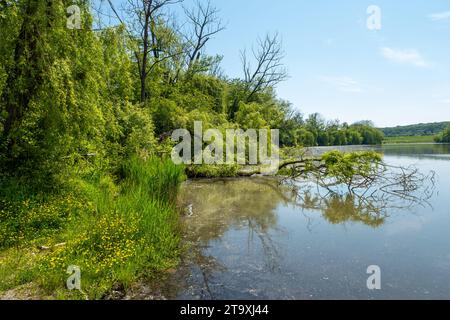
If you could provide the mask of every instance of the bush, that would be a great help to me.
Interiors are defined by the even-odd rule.
[[[193,165],[186,168],[186,173],[188,177],[193,178],[212,178],[231,177],[235,177],[238,175],[239,167],[238,165]]]
[[[446,128],[447,129],[435,138],[435,141],[439,143],[449,143],[450,141],[450,126]]]

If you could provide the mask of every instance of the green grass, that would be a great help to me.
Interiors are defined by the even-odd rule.
[[[385,137],[385,139],[383,143],[388,144],[413,143],[431,143],[435,141],[434,138],[436,137],[432,136],[400,136],[398,137]]]
[[[0,292],[31,283],[40,296],[62,299],[85,298],[78,293],[71,293],[65,287],[67,276],[66,271],[69,265],[79,266],[82,274],[82,288],[90,299],[101,299],[115,286],[126,287],[144,276],[151,277],[175,266],[178,261],[180,245],[178,214],[175,208],[175,200],[180,182],[184,179],[184,170],[170,162],[157,159],[144,160],[133,158],[123,165],[119,183],[109,175],[94,172],[69,182],[70,186],[56,195],[35,195],[25,187],[16,186],[12,193],[12,185],[2,185],[0,196],[2,202],[0,226],[2,233],[0,244]],[[41,252],[36,248],[41,244],[52,248]],[[52,247],[61,243],[65,245]]]

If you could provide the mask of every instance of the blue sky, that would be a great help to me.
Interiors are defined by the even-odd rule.
[[[320,0],[312,1],[290,0],[210,0],[220,11],[227,28],[210,41],[207,51],[211,54],[220,54],[224,56],[222,67],[227,75],[234,77],[242,76],[239,51],[245,48],[250,49],[258,36],[263,36],[268,32],[277,32],[282,36],[286,54],[285,63],[291,78],[278,86],[278,97],[291,101],[295,108],[306,114],[320,112],[325,118],[351,122],[367,119],[374,121],[377,126],[384,126],[450,120],[450,0],[376,0],[372,1],[356,0]],[[367,29],[367,9],[371,4],[381,8],[381,30],[377,31]],[[185,0],[185,5],[189,5],[194,0]]]

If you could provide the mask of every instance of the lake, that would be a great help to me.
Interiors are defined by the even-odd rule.
[[[345,201],[326,201],[325,205],[317,206],[313,199],[307,197],[299,199],[291,187],[279,185],[278,180],[271,178],[221,179],[188,181],[183,186],[179,205],[186,209],[187,215],[183,220],[187,253],[170,298],[187,299],[450,299],[450,145],[426,144],[404,145],[386,145],[375,149],[384,154],[385,161],[390,164],[406,166],[414,165],[425,173],[434,169],[437,177],[435,193],[428,204],[416,205],[409,208],[390,208],[382,215],[374,215]],[[381,268],[381,290],[369,290],[366,283],[369,276],[367,269],[371,264]],[[330,150],[330,148],[316,148],[311,151],[316,154]]]

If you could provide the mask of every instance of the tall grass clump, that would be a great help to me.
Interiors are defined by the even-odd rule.
[[[157,158],[150,158],[145,160],[136,156],[133,157],[122,166],[122,174],[125,179],[123,185],[126,189],[143,192],[148,196],[155,200],[159,200],[170,203],[173,203],[177,194],[180,183],[184,178],[184,172],[183,168],[174,164],[169,160],[161,160]]]

